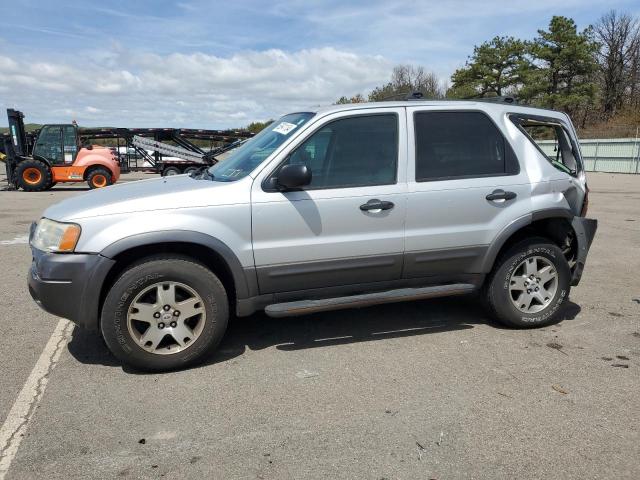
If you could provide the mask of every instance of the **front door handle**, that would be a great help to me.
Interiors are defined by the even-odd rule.
[[[377,211],[388,210],[394,208],[394,203],[389,201],[382,201],[378,199],[371,199],[366,203],[359,206],[360,210],[365,211],[370,211],[379,210]]]
[[[500,190],[502,189],[498,189],[489,194],[485,198],[490,201],[501,200],[511,200],[517,197],[517,195],[515,192]]]

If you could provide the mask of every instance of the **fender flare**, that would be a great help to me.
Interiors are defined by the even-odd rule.
[[[112,259],[119,254],[131,249],[147,245],[166,243],[188,243],[197,244],[207,248],[213,251],[221,257],[228,267],[232,275],[236,293],[236,297],[240,299],[249,297],[249,288],[247,280],[243,267],[235,254],[225,243],[214,237],[200,232],[184,230],[165,230],[163,231],[148,232],[134,235],[120,239],[104,248],[100,253],[103,256]]]
[[[112,176],[116,176],[116,171],[111,167],[105,164],[99,163],[92,163],[92,164],[85,166],[82,174],[85,181],[88,179],[88,175],[91,171],[96,169],[99,168],[103,168],[107,170]]]
[[[38,156],[40,155],[37,155],[33,156],[26,156],[20,157],[20,159],[17,163],[16,165],[20,163],[21,160],[35,160],[40,162],[51,168],[54,166],[49,160],[44,157]]]
[[[481,273],[487,273],[491,271],[498,254],[502,248],[513,234],[536,221],[549,218],[558,218],[567,219],[570,223],[574,217],[573,213],[567,209],[557,208],[550,208],[548,209],[538,210],[518,218],[513,221],[505,227],[500,232],[489,246],[482,263]]]
[[[499,252],[513,234],[532,223],[532,214],[528,214],[514,220],[501,230],[489,246],[483,260],[481,268],[481,273],[487,273],[491,271]]]

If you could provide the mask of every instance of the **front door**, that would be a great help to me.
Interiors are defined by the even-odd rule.
[[[255,179],[252,194],[252,221],[254,254],[260,293],[297,291],[322,287],[351,285],[400,279],[404,246],[404,225],[406,210],[406,151],[405,110],[401,108],[375,108],[362,113],[341,112],[323,119],[307,136],[285,151]],[[270,180],[284,164],[306,164],[312,172],[312,184],[299,191],[281,192],[270,187]]]

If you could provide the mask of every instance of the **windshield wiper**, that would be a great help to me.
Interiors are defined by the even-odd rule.
[[[209,167],[201,167],[200,169],[196,170],[195,170],[189,174],[189,177],[198,180],[212,180],[215,178],[213,174],[209,172]]]

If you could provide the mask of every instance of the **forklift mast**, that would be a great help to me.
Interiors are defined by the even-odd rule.
[[[25,129],[23,120],[24,116],[22,112],[12,109],[7,109],[7,113],[9,126],[9,135],[4,138],[4,148],[6,156],[5,163],[8,187],[10,189],[14,189],[17,187],[14,173],[19,157],[29,155]]]
[[[29,154],[27,144],[26,134],[24,124],[24,114],[20,111],[9,108],[7,112],[9,127],[9,131],[14,151],[17,156],[25,156]]]

